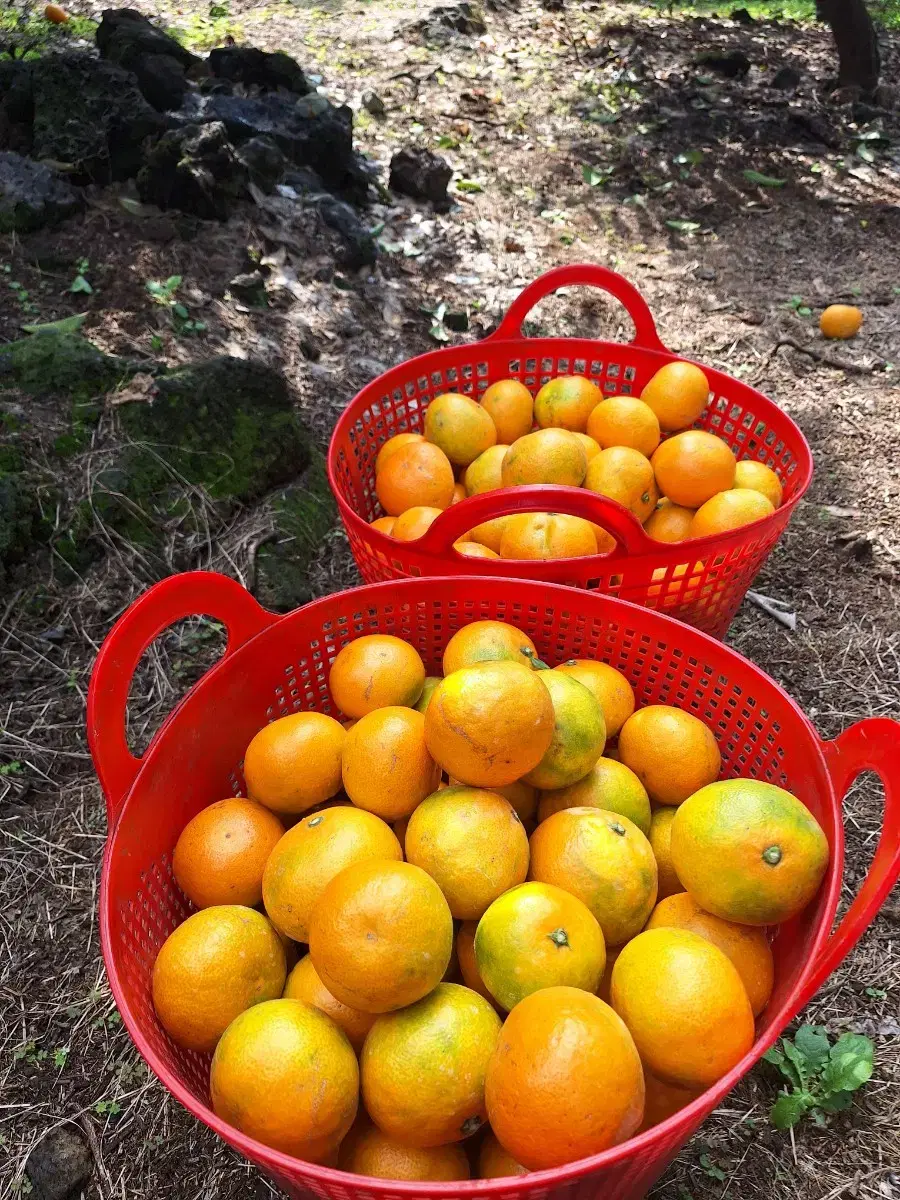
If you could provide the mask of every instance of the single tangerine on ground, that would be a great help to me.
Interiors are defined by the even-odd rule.
[[[601,451],[588,465],[584,485],[589,490],[613,499],[631,511],[638,521],[643,522],[653,511],[659,497],[659,493],[651,464],[645,455],[630,447],[616,446]]]
[[[541,428],[558,428],[585,433],[590,414],[603,399],[602,393],[597,385],[583,375],[558,376],[541,387],[534,401],[534,415],[536,424]]]
[[[660,492],[681,507],[697,509],[717,493],[731,489],[734,483],[736,464],[735,456],[728,445],[720,437],[703,430],[687,430],[663,441],[652,457],[652,466]]]
[[[500,557],[504,559],[535,560],[549,560],[591,556],[597,554],[597,541],[591,523],[581,518],[564,514],[538,512],[513,515],[507,522],[500,542]]]
[[[754,1043],[754,1021],[747,993],[737,969],[720,949],[696,933],[674,928],[658,928],[641,932],[623,948],[612,971],[611,1003],[630,1031],[645,1066],[662,1080],[689,1088],[709,1088],[738,1063]]]
[[[525,435],[512,444],[504,457],[501,474],[504,487],[532,484],[556,484],[572,486],[580,486],[584,481],[587,468],[587,456],[584,447],[571,431],[557,428],[544,428]]]
[[[758,490],[734,487],[711,497],[697,509],[691,524],[691,537],[698,538],[731,531],[773,514],[775,509],[770,500]]]
[[[592,411],[587,422],[587,433],[604,449],[616,446],[625,446],[635,449],[649,458],[660,443],[660,426],[656,414],[650,406],[640,399],[624,395],[610,397],[601,401]]]
[[[536,647],[531,638],[509,623],[491,620],[472,622],[462,627],[451,637],[444,650],[442,664],[445,677],[462,667],[485,661],[509,660],[530,667],[531,660],[536,654]]]
[[[351,1132],[340,1148],[339,1169],[352,1173],[377,1178],[418,1182],[444,1182],[470,1180],[471,1174],[468,1158],[462,1146],[451,1144],[428,1148],[414,1147],[387,1135],[372,1124],[355,1134]]]
[[[300,813],[334,796],[341,787],[340,764],[346,732],[335,718],[316,712],[292,713],[272,722],[255,735],[245,753],[243,768],[244,776],[251,798],[277,812],[288,814]]]
[[[617,1014],[599,998],[577,988],[548,987],[525,998],[507,1017],[487,1072],[485,1093],[489,1123],[501,1146],[519,1163],[531,1170],[550,1169],[600,1152],[627,1140],[640,1125],[644,1106],[643,1070],[633,1039]]]
[[[437,791],[419,804],[409,819],[405,840],[406,860],[422,868],[437,882],[447,901],[454,919],[478,920],[496,898],[526,879],[529,859],[528,837],[511,803],[495,792],[462,786]]]
[[[564,809],[579,807],[593,807],[624,815],[636,825],[645,836],[649,836],[651,825],[651,809],[649,797],[639,778],[626,765],[609,758],[601,757],[583,778],[566,787],[541,792],[538,810],[539,822]]]
[[[447,902],[434,880],[417,866],[404,862],[372,860],[354,864],[333,878],[321,894],[312,915],[309,936],[310,957],[324,985],[343,1003],[366,1012],[383,1013],[411,1005],[434,989],[446,971],[453,950],[453,921]]]
[[[509,379],[499,381],[488,387],[481,398],[481,405],[492,419],[496,428],[498,441],[510,445],[516,440],[531,431],[533,423],[533,399],[529,390],[516,380]]]
[[[281,996],[286,976],[285,951],[276,931],[266,917],[247,906],[223,905],[203,909],[189,916],[164,942],[153,965],[152,988],[154,1008],[164,1029],[180,1047],[204,1053],[212,1051],[230,1023],[248,1007]]]
[[[854,306],[835,304],[827,307],[821,315],[819,323],[821,332],[826,338],[835,339],[848,339],[854,337],[858,333],[863,321],[863,315],[860,309]]]
[[[717,778],[721,765],[721,755],[714,735],[705,723],[691,714],[667,705],[650,705],[636,711],[625,723],[620,732],[618,744],[620,759],[637,774],[654,803],[675,806]]]
[[[65,9],[55,4],[48,4],[44,10],[44,15],[47,20],[54,24],[63,24],[69,22],[69,16]]]
[[[369,859],[403,859],[402,849],[390,827],[376,815],[351,805],[331,808],[306,817],[286,833],[270,854],[263,876],[263,898],[267,913],[277,928],[299,943],[308,942],[312,914],[325,887],[339,873],[352,864]]]
[[[322,983],[308,954],[300,959],[288,975],[284,990],[284,997],[303,1001],[325,1013],[344,1032],[357,1054],[361,1051],[366,1036],[376,1019],[375,1015],[351,1008],[337,1000]]]
[[[554,728],[550,745],[537,765],[523,777],[526,782],[542,790],[565,787],[586,775],[602,754],[606,739],[606,729],[601,706],[592,692],[570,674],[544,669],[538,671],[537,678],[548,688],[554,711]]]
[[[295,999],[276,999],[256,1006],[233,1021],[217,1046],[210,1072],[210,1091],[213,1108],[217,1115],[244,1133],[277,1150],[308,1161],[321,1162],[333,1155],[357,1114],[359,1074],[355,1053],[342,1031],[320,1009]]]
[[[445,393],[434,398],[425,410],[424,431],[426,439],[440,448],[454,466],[466,467],[498,441],[496,427],[488,412],[471,398],[460,393]]]
[[[439,447],[423,440],[406,444],[400,447],[385,461],[376,477],[376,494],[380,504],[388,515],[398,516],[413,506],[425,506],[444,509],[450,506],[456,483],[450,461]]]
[[[693,363],[678,361],[664,365],[651,379],[641,392],[641,399],[652,408],[663,432],[672,432],[685,429],[696,421],[706,408],[710,390],[708,379],[702,370]]]
[[[555,668],[558,673],[569,674],[594,694],[603,712],[608,738],[616,737],[625,721],[633,713],[635,706],[634,690],[625,676],[609,664],[589,659],[570,659]]]
[[[231,798],[214,803],[201,811],[185,826],[176,843],[172,864],[176,882],[197,909],[220,904],[258,905],[262,898],[262,876],[267,858],[284,832],[284,826],[270,810],[254,801],[241,798]]]
[[[493,997],[504,1010],[510,1011],[526,996],[548,986],[572,986],[596,993],[605,968],[606,954],[604,938],[596,918],[578,898],[553,885],[532,882],[511,888],[493,902],[478,922],[474,946],[478,974]]]
[[[360,1060],[362,1094],[366,1109],[380,1130],[410,1145],[428,1147],[461,1141],[475,1133],[486,1121],[484,1090],[487,1067],[500,1035],[501,1020],[491,1004],[472,990],[457,984],[441,983],[425,997],[401,1011],[379,1016],[367,1037]]]
[[[478,663],[456,671],[437,686],[426,711],[425,738],[430,753],[447,774],[470,786],[481,788],[504,786],[519,780],[538,764],[551,743],[554,726],[554,711],[549,692],[532,669],[515,662],[500,661]]]
[[[706,911],[726,920],[759,926],[779,924],[800,913],[815,896],[827,868],[830,853],[826,837],[815,817],[798,798],[781,788],[765,782],[743,778],[716,782],[692,794],[676,815],[671,834],[672,861],[684,887]]]
[[[351,718],[359,718],[376,709],[390,705],[414,706],[421,694],[425,678],[424,664],[414,648],[399,638],[390,635],[374,634],[357,638],[344,646],[333,661],[329,676],[329,685],[335,702],[341,711]]]
[[[754,460],[745,459],[738,461],[736,466],[734,487],[755,490],[759,492],[767,498],[776,509],[781,505],[783,497],[783,489],[780,479],[774,470],[764,464]]]
[[[361,718],[347,737],[342,758],[342,774],[344,789],[355,806],[373,813],[389,823],[409,816],[417,806],[439,786],[441,771],[428,752],[424,736],[425,719],[423,714],[411,708],[390,706],[372,712]]]
[[[582,807],[559,811],[538,825],[530,840],[531,856],[529,875],[531,879],[561,887],[584,902],[600,924],[607,947],[620,945],[636,935],[644,926],[656,902],[657,890],[657,867],[649,842],[635,824],[620,814],[593,808]]]
[[[678,543],[691,537],[691,524],[696,510],[672,503],[667,499],[661,501],[645,523],[644,528],[649,537],[664,543]]]
[[[754,1016],[758,1016],[767,1005],[774,985],[774,962],[772,952],[763,929],[739,924],[722,919],[704,911],[688,892],[680,892],[660,901],[655,908],[647,924],[646,929],[669,927],[689,930],[700,935],[724,952],[735,966],[745,986]]]

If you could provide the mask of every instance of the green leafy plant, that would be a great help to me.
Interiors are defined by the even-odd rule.
[[[93,288],[86,276],[89,269],[89,260],[86,258],[80,258],[76,265],[76,274],[68,290],[71,293],[76,293],[93,294]]]
[[[190,336],[206,331],[206,324],[202,321],[191,318],[187,306],[176,297],[183,280],[182,275],[172,275],[164,281],[148,280],[145,285],[147,291],[154,303],[168,309],[173,329],[179,336]]]
[[[669,219],[665,223],[667,227],[681,233],[690,234],[699,231],[701,227],[700,223],[684,219]]]
[[[98,1115],[118,1116],[122,1110],[118,1102],[114,1100],[102,1100],[95,1103],[92,1110]]]
[[[455,184],[456,190],[463,193],[473,194],[482,193],[485,187],[480,183],[476,181],[464,179],[460,179]]]
[[[721,1169],[715,1161],[708,1154],[704,1153],[699,1156],[699,1164],[702,1169],[710,1178],[723,1183],[727,1177],[726,1172]]]
[[[0,764],[0,777],[21,774],[24,772],[24,765],[19,760],[14,760],[8,763]]]
[[[845,1110],[851,1104],[853,1093],[869,1080],[873,1072],[874,1046],[870,1039],[860,1034],[844,1033],[832,1044],[824,1028],[803,1024],[792,1039],[785,1037],[764,1055],[765,1060],[776,1067],[788,1084],[771,1110],[770,1118],[776,1129],[785,1130],[795,1126],[805,1115],[810,1115],[818,1126],[826,1125],[829,1114]]]
[[[48,1056],[48,1052],[44,1049],[40,1049],[33,1040],[28,1040],[13,1051],[13,1061],[24,1061],[33,1066],[40,1065]]]
[[[585,183],[592,187],[604,187],[612,177],[613,173],[613,169],[608,167],[595,167],[588,164],[582,165],[582,176]]]
[[[440,302],[434,309],[424,308],[421,310],[431,317],[431,325],[429,331],[429,336],[435,341],[442,343],[450,342],[450,334],[444,324],[444,318],[448,310],[447,306],[444,302]]]
[[[797,295],[793,295],[786,303],[785,307],[792,308],[800,317],[808,317],[812,315],[812,310],[805,302],[801,296]]]
[[[786,180],[763,174],[752,169],[747,169],[743,171],[743,177],[750,183],[760,187],[769,188],[780,188],[785,186]]]

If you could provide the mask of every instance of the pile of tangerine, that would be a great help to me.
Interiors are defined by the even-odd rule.
[[[695,364],[677,361],[660,368],[638,397],[622,395],[605,398],[595,383],[580,375],[557,377],[543,386],[534,398],[523,384],[511,378],[493,383],[478,402],[462,394],[446,393],[435,397],[425,412],[424,433],[399,433],[384,443],[376,459],[376,495],[385,514],[370,522],[375,529],[403,542],[419,539],[445,509],[467,497],[499,489],[534,484],[581,486],[627,507],[655,541],[675,543],[729,531],[772,514],[783,500],[782,485],[775,471],[753,460],[737,460],[727,442],[710,432],[689,428],[705,410],[710,388],[704,372]],[[471,529],[454,547],[467,557],[527,560],[578,557],[610,552],[616,544],[608,531],[578,516],[552,513],[529,513],[495,518]]]
[[[368,635],[346,644],[332,664],[329,690],[345,721],[312,711],[279,718],[259,731],[246,749],[243,769],[250,798],[224,799],[200,811],[184,829],[174,850],[173,873],[196,910],[164,942],[153,969],[153,1000],[161,1025],[182,1048],[213,1053],[209,1088],[215,1113],[244,1133],[282,1152],[367,1176],[424,1181],[509,1176],[561,1165],[604,1150],[665,1119],[725,1075],[750,1048],[774,981],[767,930],[803,910],[821,884],[830,852],[823,832],[803,803],[783,789],[750,779],[719,780],[721,756],[713,732],[696,716],[662,704],[638,708],[628,679],[606,663],[576,659],[548,668],[527,636],[510,624],[484,620],[461,628],[445,646],[442,677],[428,677],[417,650],[396,636]]]

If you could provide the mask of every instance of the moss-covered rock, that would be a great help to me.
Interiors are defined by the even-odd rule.
[[[135,370],[124,360],[107,355],[76,332],[55,331],[31,335],[18,341],[6,344],[0,350],[4,360],[4,374],[10,374],[17,387],[26,394],[37,396],[64,394],[82,402],[88,401],[112,389]]]
[[[5,472],[0,468],[0,583],[4,583],[9,568],[21,559],[34,543],[40,539],[43,533],[40,507],[35,489],[24,474],[19,472]]]
[[[310,463],[309,437],[295,413],[283,374],[263,363],[225,356],[179,369],[157,379],[157,394],[151,403],[129,404],[120,409],[122,425],[136,445],[123,465],[146,496],[171,485],[173,473],[195,486],[202,486],[212,498],[248,502],[297,477]]]
[[[337,521],[337,508],[326,476],[324,456],[314,450],[311,463],[301,480],[278,494],[273,503],[276,531],[276,538],[259,549],[257,564],[258,591],[261,600],[266,606],[279,611],[289,611],[311,600],[308,578],[309,566],[320,552],[324,539]]]

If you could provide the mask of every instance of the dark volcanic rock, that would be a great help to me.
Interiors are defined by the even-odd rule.
[[[229,282],[228,289],[235,298],[245,304],[255,307],[266,307],[267,301],[264,278],[261,271],[255,270],[237,275]]]
[[[390,166],[389,187],[393,190],[412,197],[429,200],[437,204],[446,203],[448,185],[452,177],[452,169],[445,159],[426,149],[404,149],[394,154]]]
[[[201,61],[188,51],[173,37],[152,24],[143,14],[131,9],[108,9],[103,11],[102,18],[95,35],[96,43],[102,57],[129,69],[133,68],[138,59],[146,55],[163,55],[173,58],[186,70]]]
[[[705,51],[698,55],[696,61],[698,65],[731,79],[742,78],[747,75],[751,67],[751,61],[745,53],[739,50],[714,50]]]
[[[31,64],[19,61],[0,61],[0,148],[26,153],[31,149],[31,130],[34,113]]]
[[[777,89],[784,90],[794,90],[799,86],[802,80],[802,76],[798,70],[791,66],[787,65],[780,68],[772,77],[770,81],[770,86]]]
[[[271,191],[284,177],[289,168],[289,162],[277,144],[269,137],[261,136],[253,138],[239,146],[236,152],[237,159],[247,170],[250,180],[265,191]]]
[[[11,152],[0,152],[0,234],[29,232],[62,221],[82,208],[83,200],[79,192],[46,166]]]
[[[319,212],[327,225],[341,235],[345,249],[338,260],[343,266],[354,269],[373,264],[377,256],[376,243],[369,230],[362,222],[356,210],[345,202],[331,196],[325,196],[318,203]]]
[[[64,1200],[78,1192],[90,1178],[93,1166],[90,1151],[83,1137],[67,1124],[51,1130],[34,1148],[27,1159],[26,1170],[32,1186],[32,1200]]]
[[[31,154],[36,158],[71,164],[74,168],[72,178],[75,183],[93,182],[102,183],[133,176],[143,160],[145,139],[165,128],[165,119],[150,106],[141,94],[133,74],[120,66],[85,55],[55,55],[30,63],[34,112]]]
[[[225,128],[219,121],[201,125],[188,125],[165,134],[147,154],[145,163],[137,175],[137,187],[140,199],[164,209],[175,208],[205,219],[227,220],[234,202],[245,190],[247,179],[247,171],[238,160],[227,136]]]
[[[177,60],[170,55],[152,54],[140,56],[133,69],[138,85],[144,97],[159,112],[178,110],[190,86],[187,80],[183,68]]]
[[[209,64],[214,76],[227,81],[274,91],[283,88],[298,95],[306,95],[314,90],[297,61],[283,52],[268,53],[253,47],[231,46],[212,50],[209,55]]]
[[[346,107],[337,108],[320,95],[314,93],[295,100],[280,94],[271,94],[257,98],[213,94],[188,96],[181,113],[190,121],[221,121],[231,139],[239,143],[260,136],[270,137],[295,165],[312,167],[330,189],[359,191],[361,170],[354,155],[352,143],[352,111]]]

